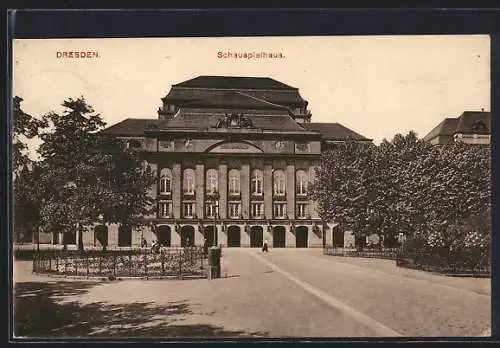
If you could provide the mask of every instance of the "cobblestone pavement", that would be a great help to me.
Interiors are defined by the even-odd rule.
[[[342,337],[407,336],[477,336],[489,328],[490,308],[489,279],[452,278],[397,268],[391,261],[356,259],[323,256],[321,249],[271,249],[268,254],[262,254],[259,249],[223,249],[223,278],[214,280],[130,280],[95,282],[41,277],[30,274],[30,263],[15,262],[16,313],[24,329],[18,335],[68,337],[82,336],[211,337]],[[27,305],[30,314],[41,301],[54,301],[53,305],[43,309],[42,325],[32,318],[24,320],[26,313],[20,313]],[[66,313],[67,318],[55,320],[49,325],[45,319],[55,317]],[[26,299],[32,299],[28,306]]]

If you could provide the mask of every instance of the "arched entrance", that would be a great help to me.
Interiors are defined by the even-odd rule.
[[[332,235],[333,245],[334,247],[343,248],[344,246],[344,232],[342,228],[338,225],[333,228],[332,229]]]
[[[307,248],[308,246],[308,227],[304,226],[299,226],[295,228],[296,242],[296,247],[299,248]]]
[[[236,226],[229,226],[228,230],[227,239],[227,246],[230,247],[240,247],[241,245],[241,236],[240,227]]]
[[[181,246],[184,247],[192,247],[196,244],[194,239],[195,235],[195,230],[193,226],[188,225],[181,227]]]
[[[63,235],[63,244],[69,245],[76,244],[76,231],[72,231],[70,232],[64,232]]]
[[[60,232],[57,230],[52,232],[52,244],[55,245],[59,244],[59,238]]]
[[[204,229],[204,235],[208,247],[212,246],[216,246],[218,243],[216,230],[213,225],[209,226],[206,226]]]
[[[168,247],[172,246],[171,245],[171,228],[166,225],[162,225],[157,227],[157,242],[163,246]]]
[[[132,245],[132,228],[129,226],[125,225],[121,225],[118,230],[118,246],[124,247],[128,247]]]
[[[278,248],[284,248],[285,246],[285,227],[281,226],[277,226],[273,227],[273,247]]]
[[[260,226],[252,226],[250,230],[250,246],[252,247],[259,248],[263,246],[263,228]]]
[[[94,244],[95,244],[96,240],[102,248],[108,246],[108,227],[104,225],[99,225],[94,228],[94,239],[95,237]]]

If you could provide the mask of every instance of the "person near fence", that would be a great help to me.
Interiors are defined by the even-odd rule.
[[[160,249],[160,245],[155,239],[152,243],[152,247],[151,248],[152,252],[157,253],[159,253]]]
[[[143,248],[147,248],[147,240],[143,237],[142,236],[141,243],[141,247]]]
[[[266,239],[263,244],[262,251],[262,252],[266,252],[267,254],[268,250],[268,243],[267,239]]]

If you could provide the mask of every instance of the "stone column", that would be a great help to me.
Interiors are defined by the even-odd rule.
[[[287,164],[286,171],[286,198],[287,208],[286,206],[288,217],[291,219],[295,219],[295,166],[292,162],[292,164]]]
[[[172,191],[173,211],[174,217],[178,219],[181,217],[181,180],[182,176],[181,169],[181,165],[178,163],[174,163],[172,170]]]
[[[250,206],[249,208],[250,194],[249,190],[250,182],[250,167],[248,163],[244,163],[241,167],[241,175],[240,179],[241,189],[242,213],[243,219],[248,219],[250,215]]]
[[[296,247],[296,236],[295,231],[292,231],[292,227],[291,225],[287,225],[286,227],[285,225],[285,235],[286,233],[285,239],[286,247]]]
[[[265,164],[264,168],[263,179],[263,184],[264,206],[264,214],[267,220],[272,218],[273,189],[272,182],[273,181],[272,176],[272,165]],[[267,230],[267,225],[266,228]]]
[[[219,214],[221,219],[226,219],[227,217],[227,164],[222,162],[219,166],[219,185],[218,189],[219,195]]]
[[[195,170],[195,192],[196,200],[195,213],[198,218],[204,218],[204,187],[205,181],[204,168],[204,164],[197,164]]]

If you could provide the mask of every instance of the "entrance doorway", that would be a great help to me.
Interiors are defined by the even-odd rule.
[[[104,225],[99,225],[94,228],[94,231],[95,241],[99,242],[99,243],[101,247],[107,247],[108,245],[108,227]]]
[[[308,228],[305,226],[298,226],[295,231],[296,237],[296,247],[299,248],[307,248],[308,246]]]
[[[161,245],[165,246],[166,247],[170,247],[171,245],[171,228],[166,225],[162,225],[157,228],[157,242]]]
[[[132,243],[132,228],[129,226],[125,225],[121,225],[118,230],[118,246],[126,247],[130,247]]]
[[[273,247],[278,248],[284,248],[285,246],[285,228],[282,226],[277,226],[273,227]]]
[[[195,234],[195,230],[193,226],[186,225],[188,226],[183,226],[181,229],[181,247],[194,247],[195,243],[194,238]]]
[[[218,244],[217,235],[216,229],[214,229],[214,226],[207,226],[204,228],[204,232],[208,247],[215,246]]]
[[[333,247],[343,248],[344,246],[344,232],[342,228],[338,225],[332,229]]]
[[[259,248],[263,246],[263,228],[260,226],[252,226],[250,230],[250,246],[253,248]]]
[[[228,247],[240,247],[241,245],[241,238],[240,227],[236,226],[229,226],[228,230],[227,239],[227,243]]]

